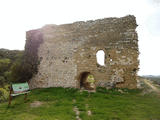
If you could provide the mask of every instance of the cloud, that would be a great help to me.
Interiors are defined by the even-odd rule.
[[[155,36],[159,36],[160,34],[160,9],[159,11],[160,8],[160,7],[158,8],[154,8],[154,11],[150,14],[148,15],[144,23],[142,24],[145,24],[145,29],[147,30],[148,34],[155,37]]]
[[[148,0],[149,3],[156,6],[160,6],[160,0]]]
[[[8,0],[0,0],[0,13],[1,17],[0,28],[0,48],[19,49],[24,49],[25,39],[25,31],[38,28],[46,24],[58,24],[71,23],[77,21],[82,21],[107,17],[120,17],[124,16],[128,14],[132,14],[136,16],[137,24],[139,25],[136,30],[137,30],[139,38],[139,48],[141,53],[140,56],[140,74],[160,74],[159,70],[160,66],[159,62],[160,60],[160,55],[159,53],[160,49],[159,44],[160,46],[160,0],[119,0],[121,1],[113,0],[66,0],[14,0],[16,1]]]

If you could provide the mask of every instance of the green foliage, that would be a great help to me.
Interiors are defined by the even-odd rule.
[[[7,71],[9,69],[11,61],[10,59],[0,59],[0,75],[2,75],[4,71]]]
[[[14,82],[23,82],[27,81],[32,77],[30,77],[32,73],[28,70],[30,70],[30,65],[24,63],[23,59],[19,59],[21,60],[17,60],[11,67],[11,74],[12,78],[11,81]]]
[[[9,94],[9,93],[6,89],[2,88],[0,88],[0,103],[8,100]]]
[[[6,84],[8,84],[12,82],[13,80],[14,82],[16,78],[17,80],[18,73],[19,75],[18,71],[13,71],[17,68],[13,69],[13,68],[17,66],[15,64],[19,63],[20,65],[21,63],[21,62],[23,59],[23,51],[14,50],[0,49],[0,86],[2,87]],[[15,75],[16,73],[17,75],[17,76]]]
[[[89,93],[85,91],[81,92],[79,90],[72,88],[63,88],[57,87],[59,88],[54,88],[40,89],[32,90],[28,95],[28,101],[24,103],[24,95],[18,96],[13,99],[11,107],[7,109],[7,103],[0,103],[0,120],[11,120],[9,119],[16,120],[27,120],[28,118],[31,120],[52,120],[56,119],[61,120],[72,120],[76,119],[76,114],[73,110],[76,105],[80,112],[80,118],[84,120],[160,120],[160,100],[158,95],[150,94],[142,95],[140,90],[134,89],[136,90],[121,89],[124,93],[119,92],[119,89],[114,89],[108,90],[104,88],[97,88],[98,91],[95,93]],[[44,104],[37,107],[31,107],[31,104],[35,101],[39,101]],[[87,115],[89,109],[92,113],[91,117]]]
[[[0,76],[0,86],[3,86],[5,83],[6,82],[4,77],[2,76]]]
[[[87,82],[92,83],[96,82],[95,81],[93,75],[89,74],[87,77]]]
[[[23,82],[28,81],[32,76],[34,72],[35,74],[35,69],[36,69],[34,65],[30,62],[26,62],[26,59],[28,56],[24,55],[24,51],[12,50],[0,49],[0,86],[2,87],[6,84],[8,84],[18,82]],[[31,60],[29,59],[27,59],[27,60]]]
[[[10,50],[4,49],[0,49],[0,59],[2,59],[6,58],[11,60],[14,61],[20,57],[23,53],[23,51],[17,50]]]
[[[22,71],[23,73],[21,61],[19,60],[18,60],[14,63],[13,64],[11,67],[11,77],[12,75],[11,82],[15,83],[13,82],[17,82],[21,80],[21,76],[20,75]]]
[[[22,51],[12,50],[0,49],[0,101],[2,102],[7,100],[8,96],[8,89],[6,85],[12,83],[20,82],[24,82],[30,79],[32,75],[32,69],[31,65],[26,63],[24,57],[24,52]]]
[[[5,73],[3,74],[6,81],[6,83],[10,83],[12,78],[11,71],[5,71],[7,72],[3,72]]]
[[[9,92],[10,91],[9,87],[11,86],[7,84],[7,85],[4,86],[4,89]]]

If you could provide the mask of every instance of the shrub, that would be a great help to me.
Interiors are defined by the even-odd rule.
[[[23,61],[23,59],[19,59],[21,60],[17,60],[11,67],[11,82],[24,82],[28,81],[31,77],[31,73],[32,74],[30,70],[30,66]]]
[[[8,91],[9,93],[10,88],[9,90],[10,84],[9,86],[8,84],[4,86],[4,89]]]
[[[5,83],[5,78],[2,76],[0,76],[0,86],[2,87]]]
[[[0,49],[0,87],[4,87],[6,84],[10,84],[12,82],[22,82],[27,81],[32,77],[33,71],[34,70],[32,66],[34,65],[32,64],[26,64],[30,62],[26,62],[24,58],[25,58],[24,51],[11,50],[1,49]],[[27,55],[26,57],[28,57]]]
[[[10,83],[12,78],[12,76],[11,71],[7,71],[5,72],[4,73],[4,77],[6,81],[6,84]]]
[[[11,63],[10,59],[0,59],[0,74],[3,74],[3,72],[8,70],[9,68],[10,63]]]
[[[4,102],[8,100],[9,95],[9,91],[5,90],[7,89],[1,88],[0,89],[0,102]]]

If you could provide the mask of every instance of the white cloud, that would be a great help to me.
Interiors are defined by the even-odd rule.
[[[132,14],[136,16],[138,25],[139,25],[137,29],[139,37],[139,48],[141,53],[139,59],[140,57],[140,70],[139,74],[160,74],[159,67],[160,69],[160,55],[159,53],[160,49],[159,44],[160,46],[160,25],[159,21],[160,17],[160,4],[159,0],[100,0],[1,0],[0,3],[0,48],[17,49],[24,49],[25,39],[25,31],[38,28],[46,24],[55,24],[70,23],[75,21],[79,21],[109,17],[119,17],[127,15]]]

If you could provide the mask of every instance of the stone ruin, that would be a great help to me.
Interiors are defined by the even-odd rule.
[[[95,86],[108,87],[128,88],[132,89],[137,87],[137,81],[136,81],[139,62],[138,57],[139,53],[138,46],[138,39],[136,30],[137,24],[134,16],[128,14],[128,16],[117,18],[114,17],[95,20],[85,21],[75,22],[71,24],[53,25],[47,25],[39,29],[28,31],[26,34],[26,38],[25,53],[30,64],[35,65],[36,66],[32,68],[36,71],[33,75],[29,83],[31,88],[63,87],[67,87],[80,88],[82,87],[85,82],[88,75],[93,75],[95,80]],[[104,52],[104,65],[97,64],[97,58],[96,53],[100,50]]]

